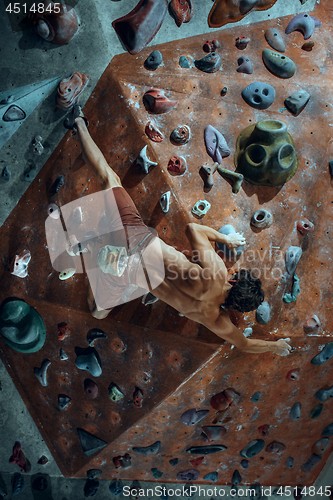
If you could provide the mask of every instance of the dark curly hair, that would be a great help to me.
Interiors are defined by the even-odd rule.
[[[250,270],[243,269],[233,276],[233,278],[236,282],[230,290],[223,306],[228,308],[243,312],[251,311],[257,309],[264,299],[264,293],[261,287],[261,280],[253,277]]]

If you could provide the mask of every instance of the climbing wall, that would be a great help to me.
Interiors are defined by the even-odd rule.
[[[266,46],[264,30],[278,25],[283,32],[289,17],[214,33],[221,44],[222,69],[212,74],[178,66],[181,54],[191,61],[204,57],[202,47],[208,37],[200,36],[159,46],[165,63],[153,73],[142,66],[151,49],[134,56],[125,54],[113,58],[85,107],[91,133],[134,200],[146,223],[157,230],[161,237],[180,250],[189,250],[184,234],[186,222],[197,221],[190,210],[198,200],[208,200],[212,206],[201,222],[216,229],[228,222],[247,237],[247,248],[241,259],[244,267],[258,270],[272,311],[271,321],[266,326],[256,324],[254,312],[232,318],[241,329],[252,325],[255,337],[271,340],[288,336],[295,351],[288,357],[244,354],[221,341],[205,328],[188,320],[161,302],[144,307],[140,298],[117,308],[104,321],[93,320],[86,309],[87,277],[78,273],[67,281],[60,281],[49,260],[45,236],[45,221],[50,200],[61,206],[102,189],[98,178],[85,164],[76,138],[69,131],[0,231],[2,299],[13,295],[29,302],[44,317],[48,337],[42,350],[33,354],[18,354],[2,343],[0,354],[64,475],[83,477],[89,468],[101,468],[104,478],[231,483],[312,485],[332,449],[332,385],[333,367],[328,344],[332,337],[331,249],[332,197],[328,163],[331,158],[330,127],[333,117],[330,89],[333,44],[329,27],[333,11],[323,0],[314,13],[324,24],[313,33],[313,52],[302,51],[303,37],[297,32],[286,36],[287,53],[297,64],[296,76],[285,81],[274,76],[262,64],[261,53]],[[215,173],[213,189],[205,193],[199,167],[214,164],[206,152],[203,134],[208,123],[223,133],[232,152],[222,165],[232,170],[236,138],[245,127],[265,119],[283,120],[294,140],[298,158],[298,171],[282,188],[258,187],[244,182],[238,194],[233,194],[230,184]],[[88,348],[87,333],[94,328],[101,328],[107,335],[93,344],[101,359],[102,373],[98,378],[75,366],[75,348]],[[276,100],[268,110],[255,110],[243,102],[241,90],[255,80],[271,83],[276,89]],[[297,268],[301,290],[296,302],[285,304],[282,295],[291,288],[291,278],[285,279],[284,254],[290,246],[300,246],[304,252]],[[143,94],[153,88],[163,89],[167,97],[178,102],[169,113],[153,116],[143,107]],[[307,106],[297,118],[286,110],[283,100],[300,87],[312,94]],[[12,256],[26,248],[32,253],[28,277],[23,279],[10,275]],[[251,215],[260,207],[271,210],[274,220],[270,227],[259,232],[250,226]],[[189,143],[177,147],[169,139],[171,132],[183,123],[192,129]],[[166,168],[172,155],[184,156],[188,168],[183,176],[171,176]],[[146,174],[136,164],[137,155],[146,144],[149,158],[159,163]],[[239,55],[250,56],[255,66],[253,75],[235,73]],[[153,120],[165,138],[161,143],[152,142],[144,132],[148,120]],[[51,360],[45,388],[37,382],[33,372],[46,359]],[[316,225],[314,231],[303,236],[296,230],[296,222],[305,216]],[[59,174],[65,175],[65,187],[51,200],[49,195],[50,187]],[[93,379],[99,390],[95,400],[83,390],[86,378]],[[164,215],[159,204],[160,195],[171,190],[170,210]],[[303,327],[316,314],[322,325],[307,334]],[[252,39],[244,52],[235,47],[235,39],[242,35]],[[67,322],[68,333],[59,341],[57,324]],[[121,391],[116,400],[110,399],[114,385]],[[65,408],[59,407],[58,395],[67,396]],[[69,359],[60,359],[60,347],[65,351]],[[227,87],[227,95],[221,96],[222,87]]]

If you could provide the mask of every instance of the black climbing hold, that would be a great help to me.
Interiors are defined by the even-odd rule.
[[[262,82],[253,82],[243,89],[241,94],[246,103],[253,107],[257,109],[266,109],[271,106],[275,99],[276,93],[275,89],[272,85]]]
[[[99,339],[103,339],[107,338],[107,337],[106,333],[102,330],[97,328],[92,328],[87,334],[87,339],[89,346],[93,347],[96,340]]]
[[[63,410],[67,409],[70,404],[71,400],[72,399],[68,396],[64,394],[59,394],[58,397],[58,408],[59,410]]]
[[[85,483],[84,488],[84,496],[87,497],[93,497],[97,493],[99,486],[99,481],[95,479],[90,479],[88,478]]]
[[[37,474],[34,476],[32,476],[31,481],[31,485],[32,491],[40,491],[38,492],[44,491],[48,488],[49,482],[49,476],[46,474]]]
[[[294,92],[286,99],[285,99],[284,103],[286,107],[290,112],[296,116],[300,114],[307,104],[310,98],[310,94],[306,91],[301,89],[299,90]]]
[[[319,390],[315,393],[315,397],[321,401],[324,402],[330,398],[333,398],[333,386],[330,387],[325,389],[321,389]]]
[[[52,196],[58,193],[65,183],[65,178],[63,175],[59,175],[61,176],[58,176],[52,185],[50,189],[50,195]]]
[[[84,389],[86,396],[90,399],[94,399],[98,396],[98,392],[99,392],[97,384],[92,380],[88,378],[84,380]]]
[[[228,90],[229,89],[225,86],[226,87],[223,87],[220,93],[221,96],[223,97],[227,94]]]
[[[301,416],[301,412],[302,406],[300,402],[296,402],[292,407],[290,410],[290,411],[289,415],[292,420],[298,420]]]
[[[236,469],[233,473],[231,481],[232,486],[236,486],[241,483],[242,479],[242,478],[238,470]]]
[[[328,342],[325,346],[320,353],[318,353],[313,359],[312,357],[311,363],[315,365],[319,365],[323,364],[327,361],[333,357],[333,342]]]
[[[44,359],[41,365],[41,367],[35,367],[34,369],[34,373],[36,377],[42,386],[45,387],[48,385],[47,376],[47,371],[50,365],[51,365],[51,361],[47,359]]]
[[[216,445],[198,446],[194,446],[186,449],[186,452],[192,454],[198,454],[203,455],[215,453],[221,451],[223,451],[227,449],[227,447],[221,444],[222,445]]]
[[[123,492],[123,484],[121,480],[119,479],[114,479],[110,482],[109,486],[109,490],[113,495],[118,496],[122,494]]]
[[[329,171],[332,178],[333,176],[333,160],[330,160],[329,163]]]
[[[202,478],[205,480],[211,481],[212,482],[216,482],[218,479],[218,473],[217,471],[213,471],[208,473]]]
[[[310,417],[313,419],[319,417],[323,409],[324,405],[320,403],[314,407],[311,411],[310,413]]]
[[[159,469],[155,468],[151,468],[151,472],[152,472],[154,478],[158,479],[163,476],[163,471],[162,473]]]
[[[2,119],[7,122],[24,120],[26,118],[26,114],[24,110],[23,109],[16,105],[11,105],[6,111],[3,116]]]
[[[97,352],[95,348],[91,347],[85,348],[75,347],[75,352],[77,356],[75,364],[79,369],[88,371],[92,376],[98,377],[102,374],[102,370],[101,361]]]
[[[131,448],[136,452],[143,455],[151,455],[159,453],[161,445],[161,441],[157,441],[152,444],[148,446],[144,447],[135,447]]]
[[[147,58],[144,63],[144,67],[149,70],[156,70],[163,62],[163,57],[160,51],[156,50],[153,50]]]
[[[24,476],[21,474],[17,472],[15,472],[12,477],[11,481],[12,491],[12,496],[15,496],[19,494],[24,488]]]
[[[320,462],[321,458],[322,457],[316,454],[312,454],[308,460],[301,466],[301,470],[304,472],[310,472],[313,468],[316,465]]]
[[[254,456],[260,452],[264,447],[265,443],[262,439],[258,439],[256,440],[252,440],[252,441],[248,443],[248,445],[241,450],[240,455],[245,458],[250,458]]]
[[[11,174],[9,170],[5,164],[1,172],[1,180],[5,182],[9,181],[10,179]]]
[[[255,392],[251,397],[251,401],[253,402],[257,402],[261,399],[262,395],[263,394],[259,391]]]
[[[219,70],[222,64],[221,57],[217,52],[211,52],[199,60],[195,60],[194,63],[197,69],[207,73],[213,73]]]
[[[86,472],[88,480],[89,479],[95,479],[99,478],[102,474],[102,470],[100,469],[90,469]]]
[[[260,483],[254,483],[249,487],[250,493],[250,498],[259,500],[264,497],[263,496],[262,493],[262,489]]]
[[[178,472],[177,475],[177,479],[181,481],[189,481],[198,479],[199,475],[199,471],[198,471],[194,469],[189,469],[187,470]]]
[[[179,460],[178,458],[173,458],[169,460],[170,465],[174,466],[178,464]]]
[[[131,467],[131,456],[127,453],[124,454],[126,455],[119,455],[112,458],[112,460],[116,468],[122,468],[126,469],[130,467]]]
[[[92,434],[81,428],[77,428],[77,432],[80,440],[81,446],[83,451],[86,456],[90,456],[98,451],[99,451],[106,447],[108,443],[105,441],[97,437]]]
[[[323,431],[322,432],[322,436],[333,436],[333,423],[332,423],[328,425],[327,425]]]
[[[249,461],[247,459],[243,459],[242,461],[241,459],[241,466],[245,469],[247,469],[249,466]]]
[[[186,425],[194,425],[204,419],[209,412],[209,410],[201,410],[191,409],[184,412],[181,416],[181,421]]]
[[[179,65],[183,68],[190,68],[191,66],[190,62],[186,56],[180,56],[179,61]]]
[[[286,461],[286,467],[289,468],[293,468],[294,464],[294,458],[290,456],[289,456]]]

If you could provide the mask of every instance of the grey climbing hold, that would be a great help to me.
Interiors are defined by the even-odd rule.
[[[260,229],[263,229],[271,226],[273,222],[273,217],[271,212],[265,209],[259,209],[252,215],[251,220],[251,225]]]
[[[26,118],[26,114],[24,110],[18,106],[16,105],[11,105],[6,111],[3,116],[2,119],[3,121],[8,122],[24,120]]]
[[[222,63],[221,56],[216,52],[211,52],[199,60],[195,60],[194,63],[197,69],[207,73],[213,73],[217,71],[221,68]]]
[[[137,158],[136,159],[135,164],[139,166],[142,169],[143,173],[148,174],[149,172],[150,167],[159,165],[158,164],[158,163],[153,161],[148,158],[147,153],[147,145],[145,145],[141,150]]]
[[[320,365],[325,363],[330,359],[333,357],[333,342],[328,342],[325,346],[321,351],[321,352],[317,354],[313,359],[312,357],[311,363],[315,365]]]
[[[333,386],[330,387],[325,389],[321,389],[316,392],[315,395],[316,398],[323,402],[327,401],[329,398],[333,398]]]
[[[189,60],[186,56],[181,56],[180,55],[179,62],[180,67],[185,68],[190,68],[191,66],[191,64]]]
[[[163,212],[164,213],[168,213],[168,212],[170,208],[170,203],[171,193],[172,192],[168,191],[164,193],[163,193],[160,198],[160,205]]]
[[[231,151],[227,143],[225,138],[221,132],[211,125],[207,125],[204,130],[204,138],[206,150],[208,154],[212,159],[214,161],[220,164],[224,158],[230,155]]]
[[[282,35],[280,31],[276,28],[270,28],[265,31],[265,36],[266,40],[271,47],[276,50],[280,52],[285,52],[285,43]]]
[[[321,456],[325,451],[327,448],[329,444],[330,440],[327,436],[316,441],[312,447],[312,451],[313,453]]]
[[[257,81],[250,84],[245,88],[243,89],[241,94],[246,103],[254,108],[263,110],[271,106],[274,101],[276,96],[276,92],[274,87],[267,83]]]
[[[266,451],[272,453],[279,454],[284,451],[286,447],[283,443],[275,441],[273,441],[266,446]]]
[[[288,57],[277,52],[275,52],[269,49],[264,49],[262,55],[264,63],[268,70],[276,76],[280,77],[285,79],[290,78],[295,74],[296,70],[296,66],[293,60]]]
[[[112,494],[116,496],[122,495],[124,486],[121,479],[112,479],[109,485],[109,490],[111,493]]]
[[[271,308],[268,302],[264,300],[259,306],[256,311],[256,318],[257,322],[261,324],[268,324],[271,318]]]
[[[250,398],[252,402],[257,402],[261,399],[262,395],[263,394],[259,391],[255,392],[251,397],[252,398]]]
[[[59,356],[59,357],[61,361],[65,361],[69,359],[69,357],[65,351],[61,348],[60,347]]]
[[[213,444],[215,445],[197,446],[193,446],[189,448],[186,449],[186,452],[192,454],[198,454],[203,455],[212,454],[217,452],[226,450],[228,448],[224,445],[220,444],[217,445]]]
[[[296,116],[298,116],[303,110],[307,104],[310,98],[310,94],[306,91],[301,89],[300,90],[293,92],[289,97],[285,99],[284,103],[286,107],[290,112]]]
[[[302,406],[300,402],[296,402],[292,407],[290,410],[289,415],[292,420],[298,420],[301,416],[301,412]]]
[[[258,454],[263,449],[265,444],[264,440],[260,439],[256,439],[251,441],[241,450],[240,455],[245,458],[250,458]]]
[[[144,63],[144,66],[146,69],[155,71],[163,62],[163,57],[160,51],[156,50],[153,50],[147,58]]]
[[[302,251],[301,247],[297,246],[290,246],[287,250],[285,254],[285,259],[286,269],[289,275],[291,276],[295,273],[297,265],[302,255]]]
[[[192,214],[199,218],[201,218],[205,215],[207,214],[211,207],[211,204],[206,200],[198,200],[193,206],[191,212],[192,210]]]
[[[92,376],[99,377],[102,373],[102,368],[100,359],[98,354],[96,350],[92,347],[85,348],[76,347],[75,352],[77,356],[75,363],[76,367],[81,370],[85,370],[89,372]]]
[[[244,178],[243,174],[224,168],[219,165],[217,165],[217,170],[220,175],[224,178],[233,182],[232,189],[232,193],[237,194],[238,193],[242,185]]]
[[[252,327],[248,327],[243,330],[243,335],[247,338],[251,336],[253,332],[253,331]]]
[[[227,259],[231,260],[234,258],[236,259],[244,252],[245,246],[238,246],[237,248],[233,249],[229,249],[227,245],[221,243],[217,243],[217,245],[218,249],[224,253]],[[221,233],[221,234],[228,235],[236,232],[235,228],[232,225],[228,224],[223,226],[217,231]]]
[[[51,361],[47,359],[44,359],[41,365],[41,367],[35,367],[34,369],[34,373],[37,379],[43,387],[47,387],[48,386],[47,375],[47,371],[50,365],[51,365]]]
[[[212,482],[216,482],[218,479],[218,473],[217,471],[213,471],[208,473],[202,478],[205,480],[211,481]]]
[[[68,396],[64,394],[59,394],[58,397],[58,409],[60,410],[64,410],[68,408],[70,404],[71,400],[72,399]]]
[[[249,57],[248,57],[243,56],[239,57],[237,61],[238,67],[236,70],[237,72],[247,74],[252,74],[254,70],[253,62],[252,61]]]
[[[308,460],[301,466],[301,470],[304,472],[310,472],[313,468],[316,465],[320,462],[321,458],[322,457],[316,454],[312,454]]]
[[[309,39],[312,35],[314,31],[315,27],[320,26],[321,22],[314,17],[306,13],[302,13],[297,15],[293,18],[291,20],[288,24],[285,30],[285,34],[289,34],[294,31],[298,31],[302,33],[305,40]]]
[[[135,452],[146,456],[150,455],[154,455],[158,453],[159,453],[161,446],[161,442],[159,441],[157,441],[152,444],[148,446],[144,447],[134,447],[132,448]]]
[[[202,426],[202,431],[203,431],[201,435],[207,440],[210,441],[215,441],[220,440],[220,439],[226,432],[226,428],[223,426],[214,425],[211,425],[207,426]]]
[[[81,445],[83,451],[86,456],[90,456],[98,451],[99,451],[106,447],[108,443],[105,441],[97,437],[92,434],[81,428],[77,428],[77,431]]]

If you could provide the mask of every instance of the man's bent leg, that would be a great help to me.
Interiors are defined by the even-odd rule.
[[[105,184],[105,188],[117,187],[121,187],[121,182],[119,177],[110,167],[101,151],[93,140],[88,130],[85,122],[83,118],[79,117],[75,119],[75,122],[83,153],[87,162],[98,172]]]

